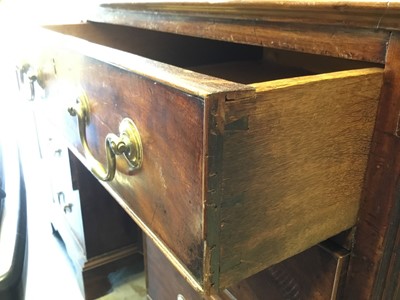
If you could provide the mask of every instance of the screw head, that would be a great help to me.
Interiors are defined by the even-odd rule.
[[[123,141],[119,141],[117,144],[117,148],[118,152],[122,154],[122,153],[126,152],[128,148],[124,142]]]

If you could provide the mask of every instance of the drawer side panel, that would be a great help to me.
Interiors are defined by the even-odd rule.
[[[382,69],[365,69],[284,80],[254,85],[258,92],[255,108],[249,113],[247,130],[225,131],[224,152],[224,194],[221,207],[221,253],[220,286],[225,287],[303,250],[354,225],[356,220],[364,175],[375,118],[382,79]]]

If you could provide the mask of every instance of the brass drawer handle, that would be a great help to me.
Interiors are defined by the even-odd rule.
[[[70,203],[66,205],[64,205],[63,209],[64,213],[71,212],[72,212],[72,209],[73,205],[74,204]]]
[[[116,170],[116,155],[123,155],[128,163],[130,172],[141,167],[143,159],[143,150],[140,135],[136,126],[132,120],[128,118],[122,120],[119,126],[119,136],[112,133],[107,134],[105,141],[105,148],[107,163],[107,167],[105,168],[95,159],[90,150],[87,142],[86,133],[86,127],[89,123],[89,102],[85,93],[82,93],[82,95],[76,99],[76,105],[68,108],[68,111],[71,116],[77,116],[78,120],[79,132],[81,142],[84,150],[85,156],[89,163],[92,172],[99,180],[106,181],[110,181],[114,178]]]
[[[58,192],[57,195],[58,202],[60,205],[62,201],[63,202],[65,203],[65,194],[62,192]]]
[[[44,62],[39,69],[26,62],[18,66],[17,67],[18,85],[21,90],[23,84],[29,84],[30,95],[29,96],[29,100],[35,100],[36,96],[44,91],[48,82],[53,79],[56,73],[54,60]]]

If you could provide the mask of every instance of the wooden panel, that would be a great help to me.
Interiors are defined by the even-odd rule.
[[[387,62],[385,68],[383,86],[380,103],[368,167],[355,238],[354,254],[351,258],[345,299],[383,299],[383,295],[387,295],[389,300],[394,294],[384,294],[386,286],[390,287],[391,284],[398,285],[398,278],[386,277],[397,273],[390,273],[391,255],[395,258],[396,244],[396,235],[398,230],[399,214],[398,201],[400,162],[399,116],[400,106],[400,62],[399,58],[400,48],[400,37],[398,33],[392,35],[388,48]]]
[[[53,62],[55,73],[46,83],[48,98],[48,113],[68,139],[71,147],[75,154],[86,163],[79,138],[76,119],[67,114],[67,107],[75,102],[83,89],[89,98],[91,115],[87,133],[89,146],[97,160],[105,165],[104,138],[109,132],[117,132],[119,123],[125,116],[134,120],[140,132],[144,149],[144,163],[142,169],[132,174],[126,174],[126,170],[121,168],[112,182],[104,185],[145,231],[160,242],[165,244],[164,249],[175,254],[179,263],[184,265],[201,283],[203,263],[203,217],[204,119],[205,96],[216,92],[222,100],[246,97],[255,93],[254,88],[181,69],[124,52],[85,42],[71,37],[48,33],[44,35],[55,45],[55,50],[46,56]],[[72,50],[60,50],[61,45]]]
[[[266,60],[252,60],[239,61],[233,61],[225,63],[212,64],[208,65],[201,65],[188,68],[200,73],[205,74],[219,78],[245,84],[249,84],[262,81],[268,81],[315,74],[299,67],[287,66],[280,63],[276,63]]]
[[[199,16],[209,18],[215,18],[247,20],[261,20],[275,22],[322,25],[344,25],[358,27],[365,27],[375,29],[383,28],[390,29],[400,29],[400,1],[343,1],[327,0],[311,1],[307,0],[295,1],[259,0],[251,0],[241,1],[237,0],[223,1],[206,1],[202,0],[192,1],[171,1],[165,0],[154,3],[143,1],[132,1],[128,3],[121,1],[122,3],[101,4],[102,7],[132,11],[145,11],[149,13],[171,13],[179,14],[186,17],[192,16],[193,17]]]
[[[391,240],[387,242],[386,249],[386,254],[384,258],[385,268],[380,274],[378,290],[382,295],[382,299],[399,299],[400,295],[400,261],[399,257],[400,245],[400,220],[398,217],[400,213],[400,206],[398,202],[396,202],[392,217],[394,219],[392,227],[389,232]],[[397,232],[395,233],[392,231],[396,231],[397,228]],[[395,238],[391,238],[394,236],[395,234]]]
[[[131,246],[120,248],[116,251],[109,252],[104,255],[96,257],[87,261],[82,270],[82,278],[84,285],[84,295],[86,300],[96,299],[109,293],[113,286],[113,284],[110,278],[116,272],[128,266],[134,266],[142,263],[143,259],[142,255],[137,252],[141,249]]]
[[[281,80],[253,85],[258,93],[254,108],[248,114],[247,127],[225,132],[223,172],[223,199],[221,204],[220,221],[220,286],[225,287],[305,249],[354,225],[356,221],[364,176],[382,80],[382,70],[373,68]],[[231,108],[237,109],[237,102]]]
[[[283,66],[288,66],[300,68],[308,71],[314,74],[330,73],[331,72],[347,70],[376,67],[383,68],[383,65],[364,61],[346,60],[334,57],[289,51],[276,49],[264,48],[264,60],[268,60],[279,64]]]
[[[145,237],[145,257],[146,273],[147,293],[149,298],[155,300],[161,299],[176,300],[178,295],[184,296],[184,299],[191,300],[198,300],[203,299],[184,279],[181,275],[171,263],[148,237]]]
[[[206,292],[228,286],[354,225],[358,207],[360,193],[382,77],[382,70],[377,68],[348,71],[245,85],[232,82],[149,60],[132,54],[62,36],[63,44],[73,49],[56,51],[52,58],[57,79],[48,83],[48,101],[57,107],[51,111],[54,121],[66,135],[75,154],[90,168],[84,157],[75,118],[68,115],[67,108],[84,89],[90,101],[90,123],[87,128],[88,144],[97,160],[105,165],[104,138],[109,132],[116,132],[120,121],[126,117],[133,119],[138,127],[144,147],[144,163],[141,170],[129,174],[120,166],[114,180],[104,185],[161,249],[195,288]]]
[[[120,248],[134,244],[140,244],[141,234],[138,227],[113,198],[100,184],[94,177],[80,162],[72,153],[70,156],[71,166],[78,182],[79,195],[81,203],[81,215],[86,245],[86,257],[89,259]]]
[[[341,299],[342,287],[345,280],[346,273],[349,255],[349,252],[332,243],[324,242],[278,264],[256,274],[230,287],[225,291],[221,292],[221,298],[229,300],[233,299],[241,299],[264,300],[267,294],[269,299],[280,300],[292,299],[305,300],[329,300]]]
[[[42,166],[47,167],[47,174],[50,179],[50,187],[54,192],[51,212],[51,221],[54,229],[64,242],[68,255],[73,265],[77,281],[86,299],[95,299],[107,293],[111,287],[108,275],[120,268],[134,263],[139,251],[141,251],[141,234],[138,227],[84,166],[69,152],[62,140],[59,133],[55,134],[53,124],[47,122],[47,116],[43,114],[42,108],[36,101],[35,106],[35,112],[38,122],[38,135],[40,139],[43,158]],[[70,203],[72,207],[63,208]],[[71,188],[71,175],[73,184]]]
[[[91,122],[87,130],[89,147],[98,161],[105,165],[104,138],[110,132],[117,132],[120,121],[125,117],[131,118],[137,125],[143,142],[144,158],[143,168],[133,174],[126,174],[126,170],[121,167],[114,180],[105,185],[114,192],[113,196],[120,200],[120,204],[138,220],[153,231],[179,258],[196,276],[201,279],[203,250],[202,241],[202,178],[203,134],[203,101],[132,73],[87,57],[74,60],[73,72],[69,72],[71,61],[63,56],[56,60],[59,74],[63,74],[64,78],[82,86],[89,98],[91,109]],[[65,105],[64,112],[60,112],[64,117],[61,131],[66,133],[74,148],[82,152],[76,120],[67,113]],[[60,96],[56,88],[56,93],[51,100],[56,102]],[[64,66],[63,61],[69,61]],[[80,74],[78,78],[73,76]]]
[[[40,52],[39,57],[32,57],[33,64],[39,71],[40,75],[37,80],[44,79],[43,86],[51,84],[56,78],[59,68],[69,70],[62,76],[67,76],[69,80],[74,82],[78,86],[79,80],[84,73],[80,69],[72,67],[75,65],[79,66],[84,56],[118,67],[123,70],[130,71],[162,84],[169,86],[186,93],[204,98],[211,94],[219,93],[223,91],[230,92],[228,99],[247,97],[245,95],[254,95],[254,88],[228,81],[200,74],[168,64],[168,58],[164,58],[167,63],[160,62],[127,52],[112,48],[99,44],[88,42],[73,36],[65,35],[49,30],[42,29],[38,32],[32,32],[39,36],[42,42],[35,51]],[[76,93],[77,86],[70,87],[70,94]],[[55,61],[54,58],[57,52],[61,59]],[[203,59],[198,57],[197,62],[200,63]],[[111,43],[113,39],[104,43]],[[67,82],[61,81],[57,85]],[[58,96],[71,96],[62,94]],[[117,42],[115,46],[121,46]],[[174,50],[178,50],[175,45]],[[250,56],[254,55],[250,52]]]
[[[262,58],[262,48],[248,45],[234,44],[226,42],[197,38],[130,27],[97,23],[83,23],[77,24],[50,26],[46,26],[47,29],[64,34],[73,36],[98,44],[132,53],[155,60],[178,66],[188,66],[202,64],[209,64],[219,62],[234,60],[258,58]]]
[[[68,149],[64,143],[59,139],[57,139],[58,133],[54,132],[54,128],[43,118],[38,117],[37,120],[37,128],[38,140],[42,159],[41,166],[45,168],[46,179],[52,192],[52,209],[53,215],[51,218],[52,223],[57,229],[57,225],[61,222],[65,223],[71,231],[67,233],[72,235],[74,240],[78,243],[80,248],[85,252],[85,243],[80,202],[79,196],[79,192],[74,189],[71,183],[71,172]],[[71,204],[72,205],[64,210],[64,206]]]
[[[146,251],[146,277],[148,294],[151,299],[176,299],[179,294],[188,300],[201,299],[224,299],[228,300],[237,299],[265,300],[268,294],[268,299],[281,300],[291,299],[306,300],[312,300],[341,299],[342,284],[345,279],[346,270],[349,256],[349,252],[332,243],[326,242],[311,248],[291,258],[258,273],[233,285],[216,295],[205,296],[195,292],[152,241],[147,236],[145,245]]]
[[[301,23],[279,23],[267,21],[241,20],[237,18],[218,19],[219,15],[210,18],[206,15],[187,15],[183,12],[168,13],[137,10],[123,9],[108,6],[104,6],[98,9],[97,14],[89,18],[94,21],[117,24],[193,36],[202,37],[235,43],[250,44],[259,46],[304,52],[357,60],[363,60],[372,62],[383,63],[386,51],[386,44],[389,38],[389,33],[376,28],[370,29],[355,29],[343,23],[339,26],[322,25],[316,26]],[[314,13],[314,16],[318,16],[318,20],[325,20],[321,16]]]

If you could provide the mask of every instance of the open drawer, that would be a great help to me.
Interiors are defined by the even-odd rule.
[[[354,225],[356,220],[382,79],[382,69],[374,67],[315,74],[303,68],[285,66],[268,60],[265,49],[112,25],[89,23],[83,24],[47,27],[42,33],[46,44],[40,64],[39,83],[46,88],[48,115],[66,137],[72,150],[91,169],[101,166],[107,170],[105,139],[109,133],[117,134],[121,121],[129,117],[135,124],[140,136],[141,144],[142,161],[138,168],[130,168],[122,155],[117,155],[116,172],[104,185],[159,247],[196,290],[206,293],[224,288],[304,250]],[[69,114],[66,108],[77,100],[78,107],[68,111],[73,115],[84,109],[87,114],[83,128],[79,129],[77,117]]]

